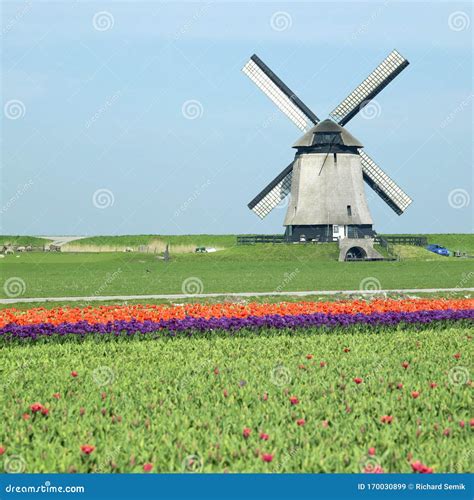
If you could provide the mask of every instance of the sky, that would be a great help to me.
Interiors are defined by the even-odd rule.
[[[395,48],[410,61],[410,66],[376,97],[372,113],[358,114],[346,127],[363,143],[368,153],[415,201],[402,216],[398,216],[366,186],[376,231],[388,233],[426,233],[473,232],[473,134],[472,33],[474,20],[471,2],[299,2],[149,1],[111,2],[22,0],[2,3],[1,59],[2,100],[0,233],[30,235],[203,234],[282,233],[286,205],[277,208],[262,222],[246,204],[293,159],[292,145],[302,134],[240,70],[254,52],[322,119]]]

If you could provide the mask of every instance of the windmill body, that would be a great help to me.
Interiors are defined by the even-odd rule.
[[[293,164],[290,199],[284,223],[287,236],[296,239],[318,240],[351,236],[373,236],[372,220],[365,194],[361,160],[358,149],[363,145],[348,132],[330,120],[324,120],[310,130],[293,145],[297,150]]]
[[[349,239],[369,239],[375,235],[373,224],[364,189],[364,181],[396,214],[401,215],[412,202],[411,198],[389,177],[363,149],[363,145],[345,128],[346,124],[403,70],[408,66],[408,62],[394,49],[372,73],[329,114],[330,119],[321,121],[278,77],[258,56],[253,55],[242,70],[304,134],[293,146],[297,150],[294,160],[263,189],[248,205],[251,210],[263,219],[289,195],[288,207],[284,222],[288,241],[331,241]],[[348,245],[339,245],[344,248]]]

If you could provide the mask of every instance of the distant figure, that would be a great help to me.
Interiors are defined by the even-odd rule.
[[[165,261],[169,261],[170,257],[169,252],[169,244],[166,244],[166,247],[164,253],[163,258]]]

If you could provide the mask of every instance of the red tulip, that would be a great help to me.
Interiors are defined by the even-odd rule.
[[[301,418],[302,419],[298,419],[296,422],[298,426],[304,426],[306,422],[305,423],[305,419]]]
[[[76,371],[72,371],[71,374],[71,376],[75,378],[76,377],[78,376],[78,372]]]
[[[153,464],[151,463],[145,463],[143,466],[143,471],[146,472],[150,472],[153,468]]]
[[[376,453],[376,449],[373,447],[372,447],[368,449],[368,452],[369,456],[374,456]]]
[[[307,354],[306,357],[306,359],[310,360],[313,359],[314,356],[311,354]]]
[[[304,364],[300,364],[298,367],[299,369],[306,370],[306,366]]]
[[[30,405],[31,412],[32,411],[34,413],[38,412],[42,410],[43,406],[41,403],[37,402]]]
[[[217,366],[214,370],[214,374],[217,375],[219,375],[220,371],[219,373],[219,369]]]
[[[430,384],[430,388],[436,388],[437,386],[438,385],[434,382],[431,382]]]
[[[346,347],[342,350],[346,353],[350,352],[350,348]]]
[[[416,399],[417,398],[419,397],[420,393],[417,391],[412,391],[411,394],[412,398]]]
[[[405,370],[406,369],[409,367],[409,363],[406,361],[405,360],[402,364],[402,366]]]
[[[272,462],[274,455],[270,454],[262,454],[262,460],[265,462]]]
[[[80,411],[80,415],[83,416],[85,413],[85,408],[81,407],[79,413]]]
[[[269,435],[265,433],[261,432],[259,436],[261,440],[267,441],[269,439]]]
[[[461,428],[464,428],[465,426],[465,422],[464,421],[460,421],[459,424]]]
[[[226,399],[228,396],[228,392],[225,388],[223,391],[223,395]]]
[[[403,385],[404,384],[401,383],[397,384],[397,388],[401,390],[402,388],[403,390]]]
[[[29,420],[31,417],[29,413],[24,413],[22,416],[23,419],[25,420]]]
[[[454,358],[457,359],[459,359],[461,357],[461,353],[457,352],[459,353],[454,354]]]
[[[357,384],[361,384],[363,381],[363,379],[358,377],[354,378],[353,381]]]
[[[448,436],[451,434],[451,429],[449,428],[445,428],[443,431],[443,435]]]
[[[433,473],[433,469],[427,466],[419,461],[414,461],[416,462],[411,463],[411,465],[413,472],[424,473]]]
[[[380,421],[383,423],[391,424],[393,420],[393,416],[387,415],[385,415],[380,418]]]
[[[299,399],[295,396],[291,396],[289,399],[289,400],[292,405],[296,405],[299,404]]]
[[[471,419],[470,422],[470,427],[474,427],[474,419]]]
[[[252,431],[250,428],[245,427],[243,430],[242,434],[245,439],[247,439],[250,435]]]
[[[44,407],[41,409],[41,413],[46,416],[47,414],[48,416],[49,411],[50,410]]]
[[[326,366],[326,362],[325,361],[321,361],[320,363],[320,367],[325,367]]]
[[[60,393],[55,393],[51,396],[54,396],[52,397],[59,400],[60,398]]]
[[[330,420],[323,420],[322,424],[323,428],[328,428],[330,424],[329,421]]]
[[[268,393],[264,393],[263,398],[264,401],[267,401],[268,399]]]
[[[95,446],[86,444],[81,446],[81,450],[84,454],[89,455],[95,450]]]
[[[5,448],[2,446],[0,446],[0,455],[3,455],[5,452]]]
[[[101,395],[101,399],[104,400],[105,400],[107,396],[106,392],[102,392]]]

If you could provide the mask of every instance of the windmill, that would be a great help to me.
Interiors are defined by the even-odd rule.
[[[304,134],[293,146],[297,150],[294,160],[249,203],[248,207],[262,219],[266,216],[290,194],[290,199],[284,221],[285,235],[289,240],[298,241],[306,240],[329,241],[357,238],[370,239],[375,233],[372,228],[373,223],[367,202],[363,184],[363,180],[400,216],[413,201],[376,163],[363,149],[362,143],[347,131],[345,125],[410,63],[394,49],[366,79],[347,96],[329,115],[329,119],[321,121],[278,77],[257,55],[253,54],[242,70]],[[368,248],[362,249],[361,256],[365,257],[372,246],[368,243]]]

